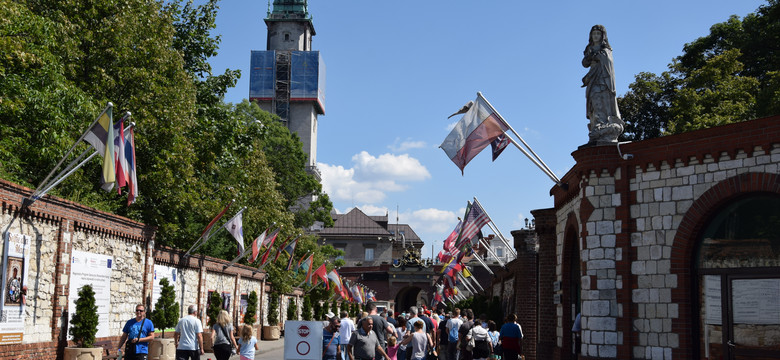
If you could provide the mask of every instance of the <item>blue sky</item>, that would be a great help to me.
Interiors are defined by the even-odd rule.
[[[766,2],[757,0],[659,1],[381,1],[310,0],[309,9],[317,35],[313,39],[313,50],[320,50],[327,68],[325,114],[319,117],[318,160],[324,187],[340,214],[356,206],[371,215],[382,215],[389,211],[393,223],[398,209],[401,223],[409,223],[425,243],[424,257],[440,250],[443,241],[465,209],[466,202],[476,195],[504,235],[522,227],[531,210],[554,207],[549,192],[554,183],[513,146],[492,163],[489,149],[478,155],[465,169],[464,177],[439,147],[458,117],[446,118],[481,92],[560,178],[574,163],[570,153],[587,141],[584,89],[579,86],[587,70],[581,66],[582,51],[587,44],[589,28],[598,23],[606,27],[614,58],[618,94],[624,94],[637,73],[645,71],[660,73],[681,52],[684,44],[708,33],[711,25],[725,21],[731,15],[745,16]],[[228,68],[242,70],[242,79],[225,95],[228,102],[238,102],[248,97],[250,50],[265,50],[267,1],[225,0],[221,2],[215,33],[223,36],[218,56],[210,60],[216,74]]]

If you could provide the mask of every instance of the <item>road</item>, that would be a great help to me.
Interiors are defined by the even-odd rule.
[[[255,360],[276,360],[283,359],[284,351],[284,339],[283,337],[278,340],[270,341],[261,340],[259,343],[260,350],[255,353]],[[201,356],[201,360],[217,360],[213,353],[207,353]],[[239,356],[233,356],[230,360],[238,360]]]

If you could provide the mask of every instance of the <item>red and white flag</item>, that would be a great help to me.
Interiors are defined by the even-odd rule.
[[[488,103],[480,93],[465,114],[453,129],[440,146],[462,172],[468,162],[498,137],[504,134],[509,127],[501,117]]]

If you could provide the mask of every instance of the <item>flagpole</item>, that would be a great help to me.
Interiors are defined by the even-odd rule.
[[[213,228],[213,224],[210,223],[209,225],[212,225],[205,230],[204,234],[201,235],[196,242],[183,256],[184,257],[188,256],[192,252],[196,250],[206,242],[217,233],[218,233],[222,226],[213,233],[211,231]],[[235,199],[231,199],[230,203],[216,216],[220,218],[223,214],[235,201]],[[211,222],[215,222],[216,218]],[[207,235],[204,240],[204,235]]]
[[[37,193],[37,189],[42,187],[51,177],[54,173],[75,148],[84,138],[89,131],[109,109],[113,107],[113,102],[107,102],[107,104],[103,111],[96,118],[82,134],[79,138],[66,153],[60,160],[57,164],[50,172],[47,176],[39,185],[36,190],[33,194],[30,199],[33,201],[27,205],[31,205],[36,199],[33,199]]]
[[[516,257],[517,256],[516,251],[512,248],[514,247],[510,246],[508,242],[500,231],[495,223],[491,221],[487,224],[490,228],[495,233],[497,238],[507,247],[509,253]]]
[[[36,201],[44,196],[53,188],[59,184],[79,169],[96,155],[98,155],[98,151],[94,149],[91,155],[89,155],[86,159],[81,160],[89,151],[91,149],[86,149],[75,159],[58,174],[54,177],[55,181],[52,183],[46,183],[45,187],[43,182],[28,199],[25,199],[26,206],[32,205]],[[71,149],[68,153],[52,171],[44,182],[50,178],[53,173],[61,164],[65,157],[70,154]],[[125,128],[124,132],[135,126],[133,122],[132,124]],[[123,120],[130,117],[130,112],[127,112]],[[81,163],[75,164],[80,161]],[[39,189],[43,186],[42,190]]]
[[[469,282],[465,279],[461,273],[456,274],[461,281],[461,282],[467,290],[473,294],[476,294],[476,290],[472,287],[471,286]]]
[[[485,239],[481,239],[480,238],[479,243],[484,246],[487,251],[499,262],[501,266],[505,266],[505,264],[496,254],[484,240]]]
[[[492,110],[512,132],[528,149],[532,153],[534,157],[531,156],[526,150],[519,146],[516,141],[510,137],[508,137],[515,145],[519,150],[525,154],[528,158],[551,178],[556,184],[561,185],[560,181],[543,161],[531,148],[514,129],[500,114],[490,103],[482,94],[480,91],[476,94],[483,99]]]
[[[504,236],[498,228],[498,226],[495,226],[495,230],[491,225],[491,229],[495,231],[500,237],[504,243],[513,254],[515,256],[517,256],[517,254],[513,247],[511,246],[510,245]],[[475,195],[473,198],[476,203],[480,206],[485,214],[490,220],[490,222],[495,224],[489,214],[485,209],[485,208],[478,199],[477,199]]]
[[[474,253],[474,258],[492,275],[494,275],[493,271],[484,263],[483,259],[481,259],[480,255],[476,253]]]

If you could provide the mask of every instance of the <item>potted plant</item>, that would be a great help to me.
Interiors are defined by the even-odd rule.
[[[258,300],[257,292],[253,290],[250,293],[247,299],[247,307],[243,319],[244,324],[254,327],[257,318],[257,314]],[[262,334],[258,333],[258,338],[260,338]]]
[[[298,320],[298,316],[297,311],[298,310],[297,305],[295,298],[291,298],[289,301],[287,309],[287,320],[294,321]]]
[[[218,292],[215,291],[210,293],[208,301],[207,310],[208,321],[207,322],[208,327],[211,328],[215,324],[220,311],[222,310],[222,298]],[[204,329],[203,337],[204,347],[205,352],[213,352],[213,346],[211,336],[210,329],[207,333]]]
[[[307,321],[311,321],[312,319],[312,311],[311,300],[309,296],[305,296],[303,302],[302,312],[302,316],[303,320]]]
[[[268,326],[263,326],[263,338],[266,340],[276,340],[280,338],[279,317],[279,305],[278,301],[279,295],[273,292],[269,294],[268,305],[268,313],[267,318]]]
[[[97,331],[98,321],[97,307],[95,301],[95,293],[91,285],[84,285],[79,289],[77,301],[75,301],[76,309],[70,322],[70,327],[68,333],[72,336],[73,340],[77,347],[70,348],[65,348],[64,360],[83,358],[98,359],[102,359],[103,348],[99,347],[93,348]]]
[[[179,304],[175,300],[176,295],[173,285],[170,285],[167,277],[160,280],[161,292],[159,297],[151,314],[151,319],[157,329],[162,329],[162,337],[153,339],[149,346],[149,355],[152,359],[159,355],[162,358],[175,358],[176,349],[174,339],[165,339],[165,330],[176,326],[179,318]]]

